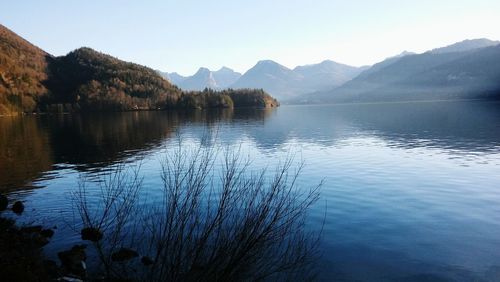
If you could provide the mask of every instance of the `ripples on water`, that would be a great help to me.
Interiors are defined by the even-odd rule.
[[[306,162],[306,168],[300,180],[301,186],[308,186],[325,179],[321,201],[312,209],[309,224],[312,228],[321,224],[327,206],[321,263],[323,280],[400,281],[500,281],[500,103],[455,103],[435,102],[425,103],[320,106],[285,106],[275,110],[246,110],[180,113],[144,112],[86,116],[0,118],[0,185],[4,191],[11,191],[11,197],[26,200],[28,209],[22,219],[28,221],[35,218],[48,226],[58,225],[56,236],[46,251],[52,252],[71,245],[79,236],[64,223],[71,219],[69,194],[76,189],[79,177],[111,172],[117,165],[141,163],[146,194],[154,194],[160,184],[159,162],[166,149],[180,136],[186,146],[198,144],[204,135],[209,135],[206,146],[214,142],[239,149],[253,159],[252,170],[271,166],[292,153]]]

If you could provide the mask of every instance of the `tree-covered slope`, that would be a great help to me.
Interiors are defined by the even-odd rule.
[[[88,48],[80,48],[64,56],[55,58],[49,63],[50,77],[47,84],[52,93],[51,102],[78,104],[86,109],[99,110],[105,108],[119,110],[167,108],[175,105],[181,93],[180,89],[173,85],[163,78],[154,70],[137,64],[122,61],[113,57]]]
[[[33,111],[36,107],[37,101],[41,96],[46,95],[48,91],[43,83],[47,78],[47,58],[50,56],[45,52],[22,38],[2,25],[0,25],[0,113],[12,113],[20,111]]]

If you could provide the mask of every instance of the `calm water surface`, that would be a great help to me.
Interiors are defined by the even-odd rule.
[[[284,106],[275,110],[246,110],[180,113],[144,112],[85,116],[72,115],[7,118],[0,118],[0,189],[26,202],[27,210],[19,220],[26,222],[33,221],[58,228],[54,240],[46,248],[49,255],[78,241],[79,235],[68,227],[72,217],[70,195],[78,186],[79,179],[107,173],[119,164],[142,165],[141,173],[145,176],[144,191],[153,195],[160,182],[160,156],[181,137],[184,147],[199,144],[204,136],[209,136],[205,143],[217,143],[241,148],[242,152],[251,156],[253,170],[272,165],[292,153],[307,163],[299,183],[305,187],[326,179],[320,201],[312,208],[309,226],[315,228],[321,224],[327,206],[322,248],[323,256],[320,262],[322,280],[373,281],[500,281],[500,104],[476,102],[430,102],[424,103],[319,106]]]

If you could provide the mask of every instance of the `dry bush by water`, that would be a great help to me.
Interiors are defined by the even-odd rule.
[[[100,182],[100,193],[91,197],[84,180],[74,195],[74,202],[87,231],[95,231],[93,243],[99,258],[102,272],[108,279],[124,278],[143,281],[225,281],[248,280],[287,280],[292,278],[313,279],[315,272],[315,263],[319,255],[319,242],[322,230],[308,231],[305,225],[308,209],[318,200],[321,183],[310,188],[297,187],[297,181],[304,164],[295,165],[292,158],[285,159],[270,175],[266,169],[256,172],[250,170],[250,161],[244,159],[239,152],[223,151],[213,146],[186,149],[179,143],[177,147],[167,152],[162,164],[162,198],[154,205],[142,203],[140,199],[142,183],[138,168],[131,171],[119,168]],[[218,160],[222,153],[222,165]]]

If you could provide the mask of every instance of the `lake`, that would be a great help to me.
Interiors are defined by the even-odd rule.
[[[48,256],[79,241],[79,234],[67,226],[72,219],[70,194],[78,187],[80,179],[110,172],[117,166],[141,164],[145,194],[160,185],[160,161],[162,154],[180,138],[185,146],[208,142],[239,149],[253,160],[252,169],[271,167],[291,155],[305,162],[305,168],[299,179],[300,187],[313,185],[325,180],[320,199],[310,210],[309,229],[320,226],[326,213],[321,249],[323,254],[319,262],[322,281],[500,281],[500,104],[480,102],[421,102],[415,103],[289,106],[266,110],[241,109],[213,111],[173,112],[133,112],[85,115],[49,115],[0,118],[0,190],[25,202],[27,209],[19,221],[40,223],[49,226],[57,226],[56,235],[46,249]]]

